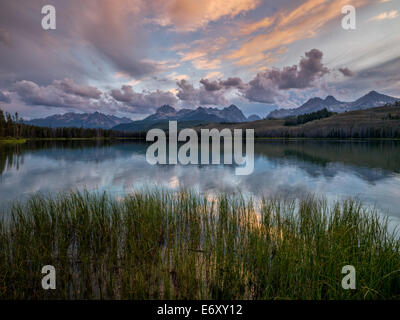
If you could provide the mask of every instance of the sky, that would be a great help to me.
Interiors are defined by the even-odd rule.
[[[400,98],[400,0],[153,0],[45,0],[0,0],[0,108],[29,119],[70,112],[100,112],[139,120],[152,113],[165,103],[177,108],[216,107],[220,108],[235,104],[247,115],[254,114],[265,116],[274,109],[298,107],[310,98],[331,95],[342,101],[352,101],[372,90]],[[56,30],[42,29],[42,8],[51,4],[56,10]],[[343,29],[342,20],[348,15],[341,10],[349,4],[355,8],[355,29]]]

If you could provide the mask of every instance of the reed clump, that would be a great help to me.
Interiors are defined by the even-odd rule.
[[[399,241],[395,234],[388,232],[388,222],[353,199],[329,205],[323,200],[310,197],[291,202],[274,199],[264,199],[258,203],[235,196],[221,195],[211,198],[189,191],[172,192],[157,190],[138,192],[118,201],[109,195],[85,192],[73,192],[51,197],[33,195],[25,204],[15,203],[0,222],[0,299],[396,299],[400,297],[400,262]],[[41,284],[42,277],[41,270],[44,265],[53,265],[56,270],[56,290],[43,290]],[[341,272],[344,265],[353,265],[356,270],[356,290],[344,290],[341,283],[344,276]]]

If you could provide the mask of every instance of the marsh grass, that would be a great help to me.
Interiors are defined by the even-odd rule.
[[[286,202],[276,199],[265,199],[257,204],[239,197],[225,195],[209,198],[191,191],[171,192],[158,190],[135,193],[118,202],[108,195],[83,192],[74,192],[53,197],[33,196],[24,204],[15,204],[0,225],[0,299],[7,299],[395,299],[400,297],[400,265],[399,240],[387,231],[387,221],[363,208],[358,202],[351,200],[340,202],[328,207],[325,201],[310,197],[294,202]],[[41,286],[41,268],[46,264],[54,265],[57,271],[57,290],[43,290]],[[344,290],[341,285],[342,277],[341,268],[349,264],[355,266],[357,274],[357,290]]]

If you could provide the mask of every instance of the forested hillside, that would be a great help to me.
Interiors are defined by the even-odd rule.
[[[252,122],[240,124],[214,124],[196,128],[199,130],[202,128],[212,128],[223,129],[221,128],[255,129],[255,138],[337,138],[341,139],[346,138],[400,138],[400,103],[395,103],[394,105],[390,105],[363,110],[347,112],[330,116],[326,118],[310,121],[306,123],[293,126],[289,126],[285,125],[286,119],[268,119]]]

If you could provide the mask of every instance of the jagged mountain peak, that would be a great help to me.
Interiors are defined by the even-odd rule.
[[[232,110],[237,111],[237,110],[241,111],[236,105],[232,104],[230,106],[225,108],[227,110]]]
[[[314,98],[310,98],[308,101],[314,102],[318,102],[323,101],[323,99],[319,97],[312,97]]]
[[[142,130],[152,124],[156,124],[168,121],[190,122],[209,123],[234,122],[235,123],[248,121],[247,119],[239,108],[234,105],[221,109],[215,108],[208,108],[200,106],[195,109],[184,109],[176,110],[168,105],[164,105],[157,110],[157,112],[140,121],[137,121],[131,124],[116,126],[114,130],[129,131],[133,131]]]
[[[158,108],[156,112],[159,113],[175,113],[176,111],[176,109],[171,106],[166,104],[167,105],[162,105],[162,106]]]
[[[29,121],[25,121],[26,124],[44,127],[69,127],[96,128],[109,129],[117,125],[124,123],[130,123],[133,121],[125,117],[120,118],[112,115],[107,115],[97,111],[92,113],[77,113],[71,112],[63,114],[58,114],[50,116],[43,118],[33,119]]]
[[[365,95],[356,100],[352,102],[343,102],[339,101],[334,97],[330,95],[325,98],[324,100],[318,97],[312,98],[310,99],[300,107],[292,109],[280,109],[272,111],[268,116],[270,118],[283,118],[292,116],[296,116],[307,113],[315,112],[325,108],[329,110],[329,111],[341,113],[341,112],[357,110],[370,108],[374,107],[381,106],[387,103],[394,103],[400,99],[388,96],[380,93],[374,90],[372,90]]]
[[[355,101],[351,103],[353,109],[364,109],[374,107],[388,103],[393,103],[399,100],[399,99],[386,95],[380,93],[374,90],[372,90],[365,95],[361,97]]]
[[[366,94],[357,100],[364,98],[371,98],[382,97],[386,97],[393,98],[391,97],[386,95],[378,92],[374,90],[370,91]]]
[[[333,102],[337,103],[339,102],[334,96],[330,95],[328,95],[325,99],[324,101],[327,102]]]

